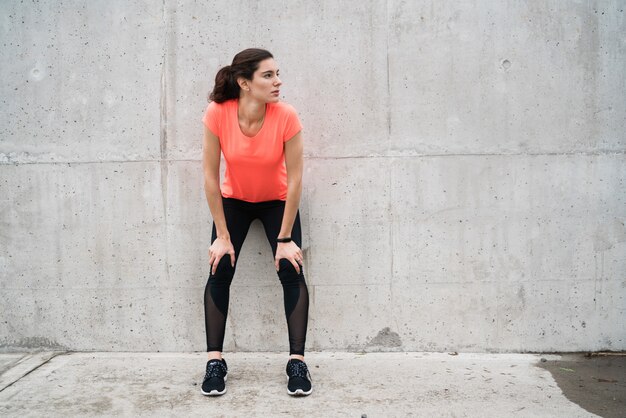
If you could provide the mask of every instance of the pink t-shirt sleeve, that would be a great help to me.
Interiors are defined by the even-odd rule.
[[[215,136],[220,137],[220,127],[221,107],[215,102],[210,102],[207,107],[202,120],[204,124]]]
[[[288,105],[286,108],[286,112],[285,127],[283,135],[283,142],[286,142],[295,136],[299,132],[302,130],[302,126],[296,111],[292,106]]]

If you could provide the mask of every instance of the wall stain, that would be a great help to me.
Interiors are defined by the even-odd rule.
[[[46,337],[25,337],[15,340],[9,339],[7,338],[0,340],[0,352],[8,352],[23,349],[38,349],[36,350],[46,349],[58,351],[65,351],[69,349],[54,340]]]
[[[373,338],[366,344],[366,347],[402,347],[402,342],[399,334],[393,331],[389,327],[385,327]]]

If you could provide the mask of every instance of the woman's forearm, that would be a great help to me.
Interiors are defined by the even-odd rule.
[[[217,237],[220,238],[230,239],[229,232],[226,225],[225,217],[223,208],[221,192],[219,186],[219,181],[209,180],[205,180],[205,194],[210,211],[215,225]]]
[[[280,233],[279,234],[279,238],[286,237],[291,237],[292,229],[299,206],[302,190],[302,183],[301,179],[294,179],[288,182],[288,188],[287,195]]]
[[[296,215],[299,207],[302,190],[303,162],[303,143],[301,133],[298,133],[285,144],[285,159],[287,174],[287,194],[279,238],[287,237],[291,237],[292,230]]]

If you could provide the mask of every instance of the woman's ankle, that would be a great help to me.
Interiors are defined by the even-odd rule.
[[[303,355],[291,354],[290,357],[290,359],[297,359],[303,361],[304,361],[304,357]]]
[[[208,352],[208,360],[211,360],[216,359],[221,360],[222,358],[221,352],[217,351],[210,351],[212,352]]]

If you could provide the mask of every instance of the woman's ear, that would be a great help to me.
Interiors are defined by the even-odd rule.
[[[239,77],[237,80],[237,82],[239,86],[242,90],[249,91],[248,79],[247,81],[244,77]]]

